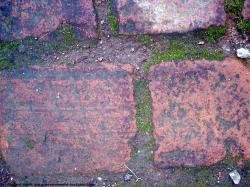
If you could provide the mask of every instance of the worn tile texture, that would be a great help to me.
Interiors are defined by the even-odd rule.
[[[210,26],[219,26],[224,24],[226,17],[224,9],[224,0],[204,0],[200,1],[194,0],[155,0],[151,1],[147,0],[115,0],[115,5],[119,20],[119,32],[122,34],[141,34],[150,33],[154,34],[159,33],[185,32],[190,31],[197,29],[201,29],[206,28]]]
[[[133,81],[130,74],[133,69],[130,65],[117,66],[105,63],[85,65],[80,67],[69,68],[65,66],[49,67],[41,67],[35,66],[23,69],[7,75],[0,83],[0,148],[7,163],[15,175],[26,176],[36,176],[62,173],[66,174],[79,173],[91,173],[99,171],[107,171],[118,172],[125,171],[124,163],[129,161],[131,153],[129,142],[136,132],[135,113],[135,105],[133,95]]]
[[[238,60],[227,58],[223,62],[202,60],[198,61],[172,62],[168,62],[151,67],[149,74],[150,83],[149,87],[151,92],[153,103],[153,111],[154,137],[156,142],[157,148],[154,155],[155,162],[158,167],[163,168],[178,166],[194,167],[197,166],[206,166],[214,164],[222,160],[226,155],[226,148],[231,147],[233,151],[250,160],[250,71]]]
[[[250,0],[245,0],[244,7],[242,12],[244,19],[250,19]]]
[[[23,1],[15,0],[6,0],[0,2],[0,40],[9,41],[11,40],[22,39],[29,36],[41,38],[46,38],[47,34],[54,31],[61,25],[64,23],[67,23],[75,26],[76,30],[79,31],[79,36],[85,38],[89,38],[96,37],[96,27],[97,27],[93,4],[91,0],[77,0],[73,1],[67,0],[51,0],[47,1],[27,0]]]

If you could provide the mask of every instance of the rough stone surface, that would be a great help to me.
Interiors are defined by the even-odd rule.
[[[243,14],[242,12],[244,19],[250,19],[250,0],[245,0],[243,11]]]
[[[190,31],[195,29],[199,29],[206,28],[210,26],[216,26],[223,25],[225,21],[224,0],[213,0],[203,1],[191,0],[187,1],[179,0],[156,0],[152,1],[134,0],[116,0],[115,5],[119,19],[119,29],[120,33],[125,34],[150,33],[162,33],[181,32],[185,32]]]
[[[169,62],[153,66],[150,70],[149,76],[150,82],[150,87],[153,103],[153,109],[154,137],[158,148],[155,153],[154,157],[156,165],[162,168],[177,166],[186,166],[190,167],[211,165],[223,159],[226,155],[226,146],[234,148],[233,150],[243,155],[246,159],[250,159],[250,118],[249,114],[250,104],[250,71],[237,60],[233,59],[225,59],[223,62],[199,60],[201,61]]]
[[[86,65],[82,67],[69,68],[65,66],[49,67],[51,68],[34,66],[30,68],[21,70],[7,76],[0,83],[0,122],[1,126],[0,133],[0,147],[6,161],[10,166],[12,172],[20,176],[35,176],[62,173],[66,174],[77,173],[91,173],[97,171],[108,171],[119,172],[127,170],[124,165],[130,158],[131,150],[129,144],[129,140],[136,134],[135,113],[135,105],[133,95],[133,80],[129,74],[132,70],[130,65],[117,66],[103,63],[99,64]]]
[[[0,40],[11,40],[22,39],[28,36],[43,38],[46,34],[56,30],[61,24],[66,22],[76,27],[82,37],[92,38],[96,36],[96,19],[94,11],[93,4],[91,0],[79,0],[71,1],[67,0],[45,1],[28,0],[26,1],[10,0],[0,1]]]

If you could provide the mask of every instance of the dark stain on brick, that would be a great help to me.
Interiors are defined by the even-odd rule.
[[[0,40],[9,41],[26,38],[27,37],[42,37],[46,34],[51,37],[50,33],[54,31],[63,24],[66,23],[76,26],[76,29],[79,36],[90,38],[96,37],[96,28],[97,26],[92,1],[88,0],[78,0],[73,2],[68,0],[50,1],[48,3],[45,1],[37,1],[33,0],[29,1],[12,1],[8,0],[1,3],[0,8]]]
[[[250,160],[250,155],[249,142],[250,138],[249,133],[249,112],[250,104],[249,100],[250,86],[248,83],[249,75],[249,70],[239,63],[237,60],[228,58],[220,63],[202,60],[193,62],[189,61],[176,63],[172,62],[167,62],[151,67],[148,77],[150,81],[149,85],[153,102],[153,123],[155,127],[154,134],[156,142],[159,146],[155,153],[155,161],[156,165],[162,168],[177,166],[205,166],[214,164],[223,159],[226,155],[226,151],[224,141],[229,138],[236,141],[238,149],[244,150],[244,157]]]
[[[89,64],[82,67],[77,66],[71,69],[64,66],[38,67],[28,67],[18,70],[6,75],[5,79],[0,84],[0,96],[1,100],[0,107],[0,119],[3,124],[0,133],[1,142],[0,147],[7,162],[10,165],[11,171],[17,175],[22,176],[34,174],[34,176],[55,174],[62,173],[68,174],[75,173],[89,173],[99,171],[104,171],[120,172],[127,169],[120,167],[130,159],[131,150],[129,146],[129,140],[136,134],[135,113],[135,105],[133,97],[133,81],[130,75],[130,69],[125,65],[116,65],[101,63],[97,64]],[[37,164],[26,164],[29,162]],[[11,88],[11,94],[8,93]]]

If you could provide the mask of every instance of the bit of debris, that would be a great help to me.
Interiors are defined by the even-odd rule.
[[[134,52],[135,50],[135,48],[133,48],[132,47],[131,52]]]
[[[103,57],[99,57],[97,60],[100,62],[103,61]]]
[[[250,58],[250,53],[248,49],[244,48],[239,48],[241,49],[237,49],[237,57],[242,58]]]
[[[128,173],[126,173],[124,177],[124,181],[127,182],[131,180],[133,176],[134,175],[132,175]]]
[[[101,177],[97,177],[98,182],[99,181],[102,181],[102,178]]]
[[[206,43],[204,41],[200,41],[199,40],[198,45],[204,45]]]
[[[103,25],[104,24],[104,20],[101,20],[100,24]]]
[[[233,171],[229,173],[229,175],[233,181],[235,185],[236,184],[239,184],[241,179],[241,177],[237,170],[233,170]]]
[[[136,182],[140,180],[143,180],[137,176],[125,163],[124,165],[136,178]]]

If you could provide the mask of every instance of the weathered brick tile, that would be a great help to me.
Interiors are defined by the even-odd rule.
[[[126,0],[115,0],[116,9],[118,14],[119,20],[119,25],[120,33],[124,34],[153,33],[151,34],[160,33],[183,32],[191,31],[192,30],[206,28],[210,26],[219,26],[224,24],[226,17],[224,9],[224,0],[217,0],[203,1],[191,0],[187,1],[179,0],[164,0],[144,1],[136,0],[132,1]]]
[[[60,0],[54,1],[37,1],[33,0],[25,1],[9,0],[4,1],[0,2],[0,40],[4,40],[8,41],[11,40],[22,39],[29,36],[38,37],[44,38],[45,35],[56,30],[60,25],[66,22],[74,26],[77,25],[77,29],[81,32],[82,36],[89,38],[96,37],[96,29],[97,25],[96,20],[96,16],[94,12],[93,2],[90,0],[75,0],[74,3],[71,1]]]
[[[250,119],[249,115],[250,103],[250,71],[237,60],[228,58],[222,62],[199,60],[201,61],[188,61],[176,63],[174,62],[168,62],[151,67],[149,75],[151,95],[153,100],[153,111],[154,135],[158,148],[155,153],[155,162],[159,167],[186,166],[204,166],[216,163],[224,158],[226,154],[225,144],[232,143],[237,145],[238,151],[243,150],[245,159],[250,159],[250,150],[249,146],[250,142]]]
[[[131,152],[129,141],[136,133],[135,114],[135,105],[133,95],[133,81],[129,73],[132,68],[127,72],[127,66],[110,65],[103,63],[101,64],[90,64],[83,67],[66,68],[65,66],[51,67],[50,68],[35,66],[26,69],[20,70],[6,76],[0,83],[0,122],[1,126],[0,135],[0,147],[7,162],[10,166],[12,172],[21,176],[42,175],[62,173],[91,173],[97,171],[106,171],[120,172],[126,170],[123,164],[129,161]]]

